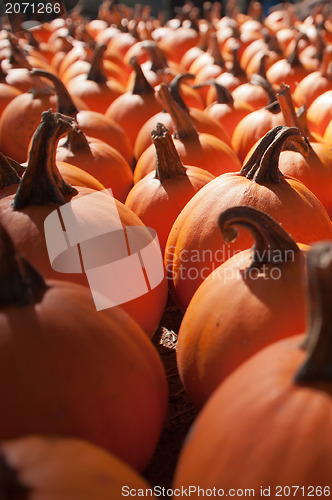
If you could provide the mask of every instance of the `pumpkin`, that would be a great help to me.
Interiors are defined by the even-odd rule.
[[[46,111],[34,137],[29,156],[28,165],[17,189],[16,184],[2,190],[0,202],[0,222],[7,228],[17,247],[46,278],[53,279],[63,279],[89,287],[87,275],[80,269],[75,272],[64,272],[62,267],[58,271],[51,266],[50,259],[45,240],[44,221],[49,214],[66,203],[70,203],[80,196],[96,193],[96,191],[88,188],[70,186],[61,176],[55,162],[56,143],[54,138],[72,129],[72,120]],[[87,227],[94,227],[97,234],[105,234],[105,226],[109,225],[113,228],[119,217],[126,235],[128,226],[144,226],[137,216],[116,199],[114,204],[108,199],[110,195],[100,193],[93,206],[82,203],[78,204],[74,210],[77,218],[84,220]],[[148,288],[138,297],[123,304],[123,308],[134,317],[148,335],[152,336],[158,325],[164,310],[167,294],[167,283],[162,277],[160,283],[153,288]],[[158,246],[153,243],[149,230],[142,229],[140,244],[144,247],[151,243],[151,250],[155,258],[161,260],[161,255]],[[134,253],[133,248],[126,248],[124,256]]]
[[[321,243],[308,252],[308,269],[310,314],[307,335],[301,334],[276,342],[260,351],[243,364],[221,384],[198,416],[182,450],[174,480],[174,487],[187,487],[194,484],[203,489],[213,487],[225,491],[251,491],[250,495],[275,497],[282,496],[310,497],[330,496],[330,480],[332,469],[332,446],[330,428],[332,413],[331,384],[331,311],[332,250],[330,243]],[[247,467],[249,456],[251,466]]]
[[[231,92],[225,87],[219,84],[215,81],[205,83],[210,85],[214,85],[216,89],[217,97],[216,101],[207,106],[205,110],[205,113],[219,121],[224,126],[230,137],[231,137],[237,124],[254,109],[251,105],[234,100]]]
[[[332,215],[332,189],[330,188],[332,179],[332,152],[327,143],[315,141],[303,126],[295,111],[289,86],[282,85],[279,90],[277,97],[287,126],[294,126],[301,130],[303,136],[307,138],[308,150],[308,154],[304,157],[300,152],[288,150],[286,143],[286,150],[280,153],[279,168],[283,174],[295,177],[306,185],[317,197],[326,209],[330,216]]]
[[[128,465],[114,455],[86,441],[75,438],[60,438],[38,435],[31,435],[16,439],[3,441],[0,446],[2,459],[1,468],[1,476],[2,488],[5,495],[9,496],[13,494],[34,495],[37,491],[44,499],[51,494],[55,500],[79,500],[84,495],[101,500],[109,499],[120,500],[127,488],[144,491],[151,487],[141,476]]]
[[[304,104],[308,108],[317,97],[327,91],[332,90],[332,46],[328,46],[324,51],[324,56],[320,66],[319,70],[310,73],[299,82],[293,93],[294,104],[299,107]]]
[[[160,87],[159,94],[168,113],[172,116],[174,128],[174,134],[175,138],[174,142],[182,162],[186,165],[196,166],[206,170],[214,175],[218,175],[226,171],[233,171],[239,168],[240,162],[230,146],[216,137],[210,134],[198,133],[188,113],[180,107],[172,97],[167,86],[163,83]],[[134,182],[136,183],[148,173],[154,169],[155,161],[155,148],[151,144],[141,155],[136,165],[134,172]]]
[[[1,290],[0,303],[1,343],[0,395],[6,408],[1,415],[1,439],[11,439],[34,433],[62,436],[73,436],[90,441],[110,451],[140,470],[146,466],[153,453],[164,421],[167,403],[167,391],[166,378],[160,359],[150,341],[136,322],[119,307],[113,307],[103,311],[97,311],[89,291],[84,287],[61,281],[45,281],[29,262],[17,253],[7,232],[1,227]]]
[[[298,246],[291,237],[281,226],[264,212],[245,206],[235,206],[221,213],[218,220],[218,225],[226,242],[233,241],[237,236],[237,230],[233,226],[239,225],[249,229],[254,239],[254,247],[236,254],[218,267],[206,278],[196,291],[184,315],[179,332],[177,346],[177,365],[182,382],[191,399],[197,407],[202,407],[221,382],[241,364],[265,346],[282,338],[301,333],[305,327],[306,309],[304,277],[305,273],[305,246]]]
[[[319,95],[311,104],[308,108],[307,117],[309,130],[317,136],[318,140],[324,136],[327,127],[332,119],[332,90],[327,90],[327,91]]]
[[[233,149],[242,162],[254,144],[269,131],[275,127],[285,124],[284,119],[277,101],[274,101],[262,109],[256,110],[246,116],[238,123],[233,132],[232,139],[232,145]]]
[[[133,183],[133,174],[129,165],[118,151],[113,148],[109,145],[98,139],[85,136],[82,131],[75,129],[68,134],[66,138],[59,142],[56,154],[56,158],[58,162],[65,162],[78,167],[100,181],[105,186],[112,189],[113,196],[123,203]]]
[[[309,189],[301,182],[291,177],[282,176],[278,168],[279,155],[286,141],[293,141],[305,154],[307,145],[299,130],[293,127],[278,126],[265,135],[250,158],[242,167],[240,172],[223,174],[201,189],[187,204],[174,223],[167,242],[165,253],[165,264],[169,281],[169,289],[175,301],[182,310],[186,309],[196,289],[215,267],[238,251],[248,248],[252,242],[248,235],[240,234],[236,241],[220,248],[220,233],[217,222],[220,212],[236,205],[250,206],[264,211],[282,225],[295,241],[307,244],[332,237],[332,224],[325,209]]]
[[[132,147],[129,140],[124,131],[119,125],[109,118],[98,112],[89,110],[79,110],[75,105],[72,98],[64,85],[59,78],[47,72],[39,70],[36,70],[31,73],[44,78],[45,78],[53,84],[57,97],[57,111],[62,114],[74,117],[80,128],[87,136],[96,138],[101,140],[118,150],[128,163],[132,165],[133,157]]]
[[[82,74],[68,81],[66,84],[67,89],[72,96],[80,98],[86,104],[88,108],[96,112],[105,113],[109,106],[120,96],[124,94],[125,88],[114,78],[107,78],[102,66],[103,60],[103,56],[106,50],[106,45],[101,45],[96,47],[94,55],[92,60],[90,69],[87,75]]]
[[[166,127],[159,123],[151,133],[153,142],[156,152],[155,171],[149,173],[137,183],[130,191],[124,204],[133,211],[146,226],[154,228],[157,232],[159,242],[163,253],[172,224],[182,209],[195,193],[215,177],[205,170],[195,167],[183,165],[173,142],[169,131]]]
[[[116,99],[108,108],[106,112],[106,116],[110,117],[124,129],[133,147],[138,133],[145,121],[161,110],[161,105],[156,99],[153,87],[148,83],[136,58],[137,57],[133,57],[130,62],[136,73],[135,83],[132,90],[125,93]]]

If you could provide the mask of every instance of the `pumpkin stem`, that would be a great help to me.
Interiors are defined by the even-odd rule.
[[[249,159],[243,166],[240,173],[247,178],[252,180],[260,184],[268,182],[279,183],[282,175],[278,167],[279,157],[280,153],[284,147],[286,141],[290,141],[295,144],[302,154],[307,155],[309,151],[308,143],[301,133],[300,130],[294,127],[276,126],[268,132],[264,136]]]
[[[183,165],[174,144],[169,130],[161,123],[157,123],[156,129],[151,132],[152,140],[156,150],[156,163],[155,178],[159,179],[161,184],[166,180],[181,175],[186,176],[186,169]]]
[[[40,302],[48,287],[42,277],[23,257],[18,255],[12,241],[7,232],[1,225],[0,227],[0,281],[1,285],[0,290],[0,303],[1,307],[12,305],[22,307]],[[0,458],[0,469],[1,473],[0,492],[4,487],[3,463]]]
[[[326,47],[323,53],[323,57],[321,65],[320,70],[321,75],[331,79],[332,75],[332,46],[327,46],[329,47]]]
[[[291,237],[273,218],[261,211],[251,207],[245,206],[237,206],[228,209],[221,213],[218,219],[218,225],[226,242],[229,243],[236,239],[238,232],[232,225],[240,225],[249,229],[255,241],[252,248],[253,252],[253,260],[250,269],[254,268],[259,269],[265,264],[281,265],[283,263],[294,259],[294,253],[299,252],[299,248],[296,243]]]
[[[24,174],[21,180],[13,202],[13,209],[18,210],[23,208],[28,205],[37,205],[49,203],[62,204],[66,202],[64,196],[77,194],[77,190],[68,184],[62,178],[55,163],[56,147],[60,136],[72,129],[76,123],[73,119],[57,113],[53,114],[51,110],[42,113],[42,119],[33,137],[32,145],[29,154],[28,164]]]
[[[277,98],[285,121],[285,124],[290,127],[295,127],[299,129],[304,137],[307,139],[308,147],[312,155],[313,151],[309,141],[312,138],[306,122],[306,108],[298,110],[298,114],[295,109],[289,85],[281,84],[281,85],[277,94]]]
[[[65,142],[60,146],[67,149],[74,154],[80,152],[84,151],[86,154],[90,154],[92,158],[91,148],[85,134],[82,131],[79,127],[75,127],[67,134]]]
[[[164,70],[168,67],[168,64],[167,59],[164,53],[157,44],[157,43],[151,40],[148,40],[144,42],[143,47],[145,48],[149,55],[149,57],[151,61],[151,70],[156,73],[156,72]]]
[[[298,49],[298,47],[300,40],[304,39],[308,40],[308,36],[307,35],[303,33],[299,33],[296,38],[295,40],[295,44],[294,48],[292,52],[287,59],[288,63],[294,68],[295,67],[301,67],[303,66],[299,58]]]
[[[102,84],[107,82],[107,77],[104,70],[103,65],[103,60],[104,54],[107,48],[106,44],[97,45],[93,55],[89,71],[87,76],[87,80],[90,80]]]
[[[214,80],[208,80],[210,81],[203,82],[200,84],[194,85],[194,88],[199,88],[203,86],[210,85],[215,87],[217,98],[216,102],[219,104],[225,104],[231,107],[235,106],[234,105],[234,100],[232,95],[230,91],[225,87]]]
[[[167,112],[171,115],[174,126],[174,136],[182,141],[189,139],[198,141],[198,133],[190,117],[189,113],[183,110],[173,98],[167,85],[162,83],[159,88],[158,95],[162,101],[163,105]]]
[[[34,69],[30,74],[37,76],[42,77],[51,81],[54,87],[57,97],[58,102],[57,107],[57,111],[61,114],[69,116],[75,118],[79,111],[74,104],[72,99],[67,89],[61,80],[55,75],[45,70]]]
[[[240,47],[240,45],[236,45],[233,49],[233,63],[232,67],[229,72],[235,77],[241,78],[245,80],[247,80],[247,76],[245,71],[243,69],[240,64],[240,61],[238,56],[238,52]]]
[[[189,109],[185,103],[181,95],[180,91],[180,87],[181,83],[187,80],[193,80],[196,76],[190,73],[181,73],[174,77],[169,85],[169,89],[171,94],[173,98],[182,108],[184,110],[188,113],[189,113]]]
[[[225,61],[221,53],[216,33],[212,32],[210,36],[210,40],[209,45],[207,52],[211,55],[214,61],[214,64],[220,67],[225,70],[227,69],[225,63]]]
[[[134,56],[130,59],[129,63],[131,67],[132,66],[136,74],[135,78],[134,87],[132,91],[133,94],[141,95],[154,94],[154,89],[150,84],[146,78],[138,61],[136,56]]]
[[[332,279],[332,246],[330,242],[321,242],[314,245],[307,255],[307,266],[309,301],[309,325],[306,339],[302,347],[307,350],[308,356],[306,360],[295,375],[295,381],[299,383],[310,383],[314,381],[319,381],[332,380],[332,367],[331,318],[332,289],[331,285]]]
[[[274,90],[272,86],[267,79],[267,78],[258,73],[257,74],[253,74],[251,78],[250,83],[254,85],[258,85],[264,89],[267,94],[269,98],[269,102],[268,105],[269,105],[273,104],[276,100],[276,95]]]
[[[5,187],[10,186],[14,184],[19,184],[20,180],[21,180],[20,176],[22,175],[25,170],[22,166],[15,161],[7,157],[0,152],[0,189],[4,189]]]

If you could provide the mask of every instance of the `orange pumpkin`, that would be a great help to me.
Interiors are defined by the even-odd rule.
[[[89,287],[87,276],[80,267],[79,271],[66,273],[62,267],[59,272],[51,266],[45,239],[44,224],[46,217],[53,211],[66,203],[70,203],[80,196],[96,193],[97,191],[87,188],[69,186],[61,176],[55,162],[55,156],[56,148],[55,137],[70,130],[72,126],[72,119],[64,118],[50,112],[44,112],[40,126],[36,131],[30,152],[28,165],[17,190],[15,185],[2,190],[0,202],[0,221],[10,233],[19,251],[48,279],[63,279]],[[88,227],[94,227],[98,234],[105,234],[105,225],[112,224],[120,218],[125,234],[128,232],[127,227],[134,226],[144,226],[137,216],[120,202],[116,201],[111,207],[109,197],[101,192],[93,206],[82,203],[75,209],[76,217],[84,220]],[[165,279],[161,278],[160,284],[151,289],[147,285],[141,296],[123,304],[123,308],[134,317],[150,337],[154,334],[164,310],[167,294],[167,285]],[[152,244],[151,250],[156,258],[161,259],[160,251],[157,245],[153,244],[151,235],[148,230],[142,229],[141,246]],[[129,255],[135,251],[126,247],[124,255]]]
[[[109,106],[120,96],[124,94],[125,88],[114,78],[107,78],[102,65],[103,61],[103,56],[106,50],[106,45],[97,46],[92,60],[90,69],[87,75],[82,74],[68,81],[66,86],[70,94],[74,97],[78,97],[86,104],[89,109],[96,112],[105,113]]]
[[[248,248],[252,241],[249,236],[240,234],[236,241],[229,244],[220,249],[220,233],[217,222],[220,212],[236,205],[244,205],[262,210],[284,226],[285,230],[298,242],[307,244],[332,237],[332,225],[327,213],[319,201],[304,184],[294,178],[283,176],[278,169],[279,155],[286,141],[293,141],[303,152],[307,151],[307,144],[298,129],[281,126],[273,129],[265,135],[251,157],[243,166],[240,172],[223,174],[201,189],[187,204],[175,222],[169,236],[165,252],[165,264],[168,275],[170,292],[181,309],[185,310],[197,288],[215,267],[238,251]]]
[[[151,134],[156,153],[155,170],[144,177],[131,189],[125,203],[142,221],[146,226],[154,228],[157,232],[160,245],[163,253],[172,224],[182,209],[195,193],[215,177],[205,170],[196,167],[188,166],[184,167],[177,152],[168,129],[159,123],[156,128]]]
[[[133,147],[138,133],[143,124],[152,116],[162,109],[161,104],[157,101],[153,87],[148,83],[136,58],[137,57],[133,57],[130,62],[136,73],[135,85],[132,91],[125,93],[114,101],[109,107],[106,112],[106,116],[110,117],[124,129]]]
[[[123,499],[123,493],[130,489],[144,491],[151,487],[146,480],[128,465],[114,455],[86,441],[73,438],[60,438],[38,435],[32,435],[16,439],[3,441],[0,446],[2,458],[2,482],[4,491],[13,491],[33,496],[36,492],[45,498],[51,494],[55,500],[66,499],[79,500],[84,495],[101,500],[106,500],[110,498],[117,500]]]
[[[305,271],[305,246],[298,246],[282,227],[266,214],[251,207],[237,206],[226,210],[219,215],[218,224],[226,243],[237,238],[237,231],[233,226],[240,225],[249,229],[254,239],[254,246],[235,255],[219,266],[204,280],[195,293],[186,311],[179,331],[177,347],[177,364],[182,382],[192,401],[199,407],[203,406],[220,383],[242,363],[265,346],[282,338],[301,333],[305,329],[306,308],[304,279]]]
[[[56,76],[44,71],[36,70],[31,73],[49,80],[53,84],[57,98],[57,110],[59,113],[74,117],[83,133],[90,137],[94,137],[103,141],[119,151],[129,164],[132,164],[133,158],[132,148],[130,142],[123,129],[115,122],[101,113],[95,111],[79,109],[75,106],[73,100],[65,86]]]
[[[173,488],[192,486],[203,488],[220,488],[224,491],[250,491],[252,496],[286,497],[292,495],[298,498],[327,496],[331,494],[330,480],[332,471],[332,438],[330,429],[332,414],[331,383],[331,311],[332,249],[329,243],[319,245],[308,253],[308,268],[310,311],[310,319],[307,335],[300,335],[279,341],[265,348],[243,364],[220,385],[199,415],[188,436],[177,466]],[[249,455],[251,466],[247,467]]]
[[[165,374],[159,357],[150,341],[136,322],[119,307],[113,307],[103,311],[97,311],[89,291],[84,287],[61,281],[45,281],[26,259],[20,256],[15,250],[7,232],[1,227],[1,263],[0,276],[1,284],[0,305],[1,341],[0,395],[6,408],[1,414],[1,439],[11,439],[34,433],[63,436],[73,436],[90,441],[107,449],[140,470],[146,466],[154,451],[164,421],[167,404],[167,387]]]
[[[216,137],[210,134],[198,133],[188,113],[180,107],[172,97],[167,86],[163,83],[160,87],[159,94],[168,113],[172,116],[174,128],[174,142],[182,162],[186,165],[196,166],[206,170],[214,175],[218,175],[226,171],[234,171],[239,168],[240,162],[230,146]],[[156,155],[154,146],[150,145],[139,158],[134,171],[134,182],[136,183],[148,173],[154,169]]]

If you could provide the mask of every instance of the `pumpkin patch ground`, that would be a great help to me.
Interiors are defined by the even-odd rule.
[[[6,13],[0,4],[0,497],[6,500],[119,500],[126,496],[153,497],[176,498],[175,488],[195,487],[188,496],[247,496],[285,498],[327,498],[332,491],[332,3],[327,0],[300,0],[292,2],[170,0],[168,8],[159,2],[67,0],[38,4],[38,19],[34,2],[4,2]]]

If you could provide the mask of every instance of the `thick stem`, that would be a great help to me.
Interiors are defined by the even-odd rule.
[[[331,285],[332,281],[332,246],[330,242],[322,242],[317,244],[308,252],[307,259],[307,268],[309,295],[309,324],[307,336],[303,346],[308,351],[308,356],[306,360],[295,375],[295,382],[303,384],[310,383],[316,381],[332,381],[332,289]]]
[[[189,113],[189,109],[185,103],[181,95],[180,89],[181,83],[182,83],[187,80],[193,80],[195,77],[195,75],[190,73],[181,73],[174,77],[169,85],[169,89],[171,94],[173,98],[182,108],[184,110],[188,113]]]
[[[102,44],[97,46],[94,52],[91,63],[89,73],[88,71],[87,79],[98,83],[102,84],[107,82],[107,77],[104,70],[103,63],[103,57],[107,47],[105,44]]]
[[[215,88],[217,96],[217,101],[215,101],[219,104],[226,104],[231,107],[235,106],[234,105],[234,101],[233,97],[231,93],[228,89],[217,82],[213,80],[210,81],[202,83],[202,85],[213,85]]]
[[[161,184],[166,180],[181,175],[186,176],[186,169],[183,165],[174,144],[169,130],[161,123],[157,123],[156,130],[151,131],[152,140],[156,150],[156,165],[155,178],[159,179]]]
[[[134,87],[132,91],[133,94],[141,95],[154,94],[154,89],[150,84],[146,78],[138,61],[136,56],[134,56],[130,59],[129,63],[133,68],[136,74],[135,78]]]
[[[189,114],[180,107],[174,100],[166,84],[161,84],[159,89],[158,94],[167,112],[171,115],[174,126],[175,133],[175,137],[181,140],[186,140],[190,139],[194,141],[198,141],[198,132],[194,126]]]
[[[52,203],[63,205],[66,201],[64,196],[77,194],[77,190],[65,182],[61,176],[55,162],[56,150],[57,143],[61,135],[71,130],[76,123],[73,119],[56,113],[54,115],[50,110],[42,113],[42,119],[34,135],[29,155],[28,165],[24,174],[21,180],[13,202],[13,210],[19,210],[28,205],[38,205]]]
[[[229,243],[236,239],[238,232],[233,226],[240,225],[249,229],[255,241],[253,248],[253,259],[249,269],[256,268],[260,269],[264,264],[279,265],[294,258],[294,254],[300,251],[296,243],[291,237],[273,218],[261,211],[251,207],[243,206],[237,206],[228,209],[221,213],[218,219],[218,225],[226,242]]]
[[[309,131],[302,124],[307,120],[305,115],[302,120],[298,116],[293,103],[291,92],[289,86],[282,83],[277,94],[277,98],[285,121],[285,124],[290,127],[295,127],[299,129],[302,134],[306,139],[310,138]],[[312,149],[310,144],[308,140],[308,148]]]
[[[19,307],[23,307],[40,302],[44,294],[48,288],[42,277],[25,259],[17,254],[12,241],[7,232],[1,225],[0,228],[0,303],[1,307],[12,305]],[[0,492],[2,485],[3,477],[1,473]]]
[[[309,152],[308,144],[306,140],[298,129],[294,127],[278,126],[270,130],[261,140],[251,156],[241,169],[241,175],[260,184],[271,182],[272,183],[279,183],[282,177],[281,173],[278,166],[280,153],[284,147],[286,141],[290,141],[295,144],[297,148],[302,154],[307,155]]]
[[[57,111],[61,114],[69,116],[75,118],[79,111],[74,104],[72,99],[67,89],[61,80],[55,75],[45,70],[36,70],[36,69],[31,72],[32,75],[42,77],[49,80],[54,86],[57,97],[58,102],[57,107]]]

